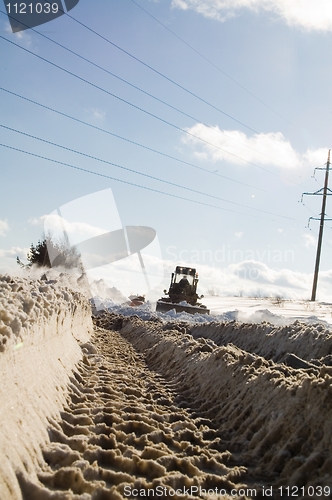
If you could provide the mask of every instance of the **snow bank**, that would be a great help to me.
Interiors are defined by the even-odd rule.
[[[81,357],[82,352],[78,342],[86,342],[89,338],[92,327],[90,306],[85,297],[78,292],[62,286],[59,280],[32,280],[0,275],[0,375],[1,379],[0,394],[0,498],[14,500],[23,498],[15,476],[20,472],[35,475],[36,465],[42,460],[40,445],[48,440],[47,425],[50,418],[57,416],[64,403],[69,375]]]
[[[288,353],[292,353],[308,361],[321,359],[326,362],[326,359],[330,357],[332,362],[332,331],[321,324],[310,325],[302,323],[298,320],[290,325],[279,327],[274,326],[268,323],[254,324],[238,323],[234,321],[221,323],[217,322],[206,325],[193,325],[190,329],[190,333],[196,338],[203,337],[214,341],[216,345],[221,346],[231,343],[240,348],[263,357],[267,359],[271,359],[275,362],[283,362]]]

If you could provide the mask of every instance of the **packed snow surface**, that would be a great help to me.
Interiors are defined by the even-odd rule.
[[[275,498],[288,497],[286,488],[298,487],[298,498],[332,498],[332,334],[328,322],[322,318],[304,323],[299,320],[270,323],[265,320],[247,322],[230,315],[230,307],[214,316],[167,313],[163,315],[155,313],[150,303],[137,308],[108,302],[111,311],[95,311],[94,332],[91,336],[91,308],[84,297],[64,284],[64,280],[18,280],[3,276],[1,293],[2,331],[7,340],[0,355],[2,376],[0,422],[0,500],[94,500],[134,498],[174,498],[178,499]],[[25,305],[32,298],[34,302],[29,311]],[[17,330],[15,317],[19,317],[21,325]]]

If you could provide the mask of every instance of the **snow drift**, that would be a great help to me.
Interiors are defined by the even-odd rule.
[[[34,476],[37,464],[42,460],[40,445],[48,440],[47,427],[48,419],[59,415],[59,411],[64,404],[69,375],[83,354],[78,343],[88,341],[92,327],[90,305],[83,295],[63,286],[56,280],[32,280],[7,276],[0,276],[0,375],[1,379],[0,396],[1,403],[0,410],[0,498],[14,500],[23,498],[16,477],[20,471]]]

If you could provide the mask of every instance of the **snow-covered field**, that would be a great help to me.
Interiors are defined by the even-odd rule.
[[[275,325],[287,325],[297,320],[303,322],[310,324],[319,323],[332,325],[332,303],[322,302],[313,302],[301,300],[292,300],[269,298],[225,297],[205,297],[202,301],[210,311],[210,315],[191,315],[187,313],[177,313],[173,310],[163,314],[155,312],[156,302],[148,302],[138,309],[134,310],[136,315],[144,319],[148,319],[152,317],[164,318],[191,322],[199,322],[230,321],[235,320],[239,322],[256,323],[269,322]],[[133,308],[126,305],[117,303],[110,300],[103,300],[97,297],[93,300],[99,309],[107,309],[113,312],[125,315],[133,315]]]
[[[313,302],[302,300],[291,300],[275,298],[258,298],[236,297],[209,297],[204,299],[204,303],[210,308],[212,315],[217,315],[226,314],[229,316],[235,310],[234,319],[244,322],[257,322],[267,321],[276,324],[288,324],[298,320],[309,323],[324,322],[332,324],[332,296],[331,303],[323,302]]]
[[[168,313],[161,316],[149,302],[138,309],[109,302],[110,311],[97,314],[92,328],[90,305],[71,277],[35,280],[2,276],[0,280],[0,371],[1,375],[0,442],[0,500],[96,500],[130,498],[263,498],[287,498],[297,490],[297,498],[332,498],[332,398],[332,358],[331,305],[257,298],[207,297],[203,301],[211,310],[211,316]]]

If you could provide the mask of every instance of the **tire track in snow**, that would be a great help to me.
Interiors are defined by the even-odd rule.
[[[198,415],[194,419],[185,408],[181,408],[181,400],[171,382],[166,382],[161,375],[149,369],[145,362],[144,353],[140,354],[118,332],[97,328],[92,343],[83,345],[83,358],[70,380],[68,406],[61,414],[62,421],[50,423],[49,432],[51,443],[43,452],[45,463],[39,475],[39,484],[32,483],[22,475],[18,476],[24,500],[95,500],[131,498],[140,498],[144,495],[127,495],[134,488],[139,491],[159,488],[178,489],[196,487],[205,490],[213,489],[229,491],[233,488],[245,487],[246,468],[235,465],[231,453],[220,446],[220,441],[211,421]],[[171,498],[198,498],[194,489],[193,494],[175,495]],[[165,490],[164,494],[156,496],[149,494],[149,498],[165,498],[169,496]],[[212,498],[229,498],[224,495],[215,494]]]

